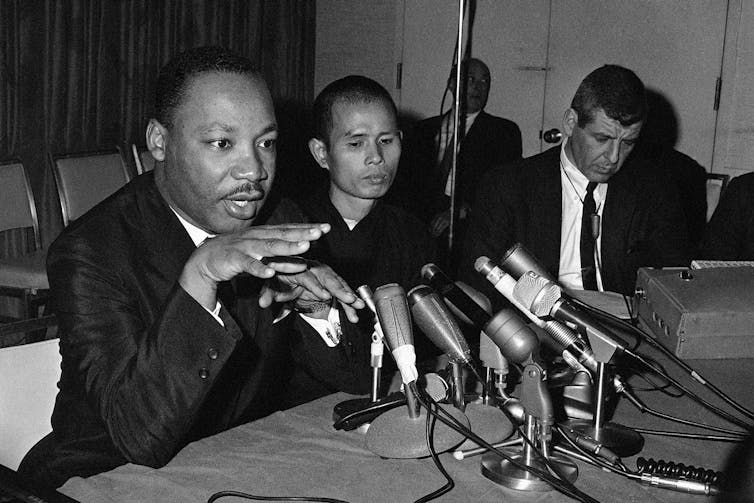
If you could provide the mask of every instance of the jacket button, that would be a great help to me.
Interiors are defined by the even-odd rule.
[[[217,359],[219,354],[217,350],[214,348],[210,348],[208,351],[208,356],[211,360],[215,360]]]
[[[207,368],[203,367],[199,369],[199,377],[202,379],[207,379],[209,376],[209,372]]]

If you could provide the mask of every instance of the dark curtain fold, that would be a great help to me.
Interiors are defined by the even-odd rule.
[[[16,157],[21,159],[29,172],[39,212],[43,244],[49,244],[62,229],[59,205],[49,162],[51,154],[109,149],[134,143],[144,144],[144,130],[151,111],[155,80],[159,68],[173,55],[190,47],[213,44],[226,46],[250,58],[266,77],[277,105],[283,110],[284,124],[297,123],[289,117],[303,116],[312,98],[313,84],[315,2],[306,0],[216,0],[212,1],[166,0],[0,0],[0,158]],[[14,255],[25,250],[25,236],[7,232],[0,240],[0,256]],[[283,153],[281,170],[296,168],[297,157]],[[283,132],[295,136],[302,132],[283,126]]]

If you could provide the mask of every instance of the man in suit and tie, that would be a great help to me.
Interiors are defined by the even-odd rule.
[[[493,291],[474,269],[475,259],[483,255],[498,261],[512,245],[520,241],[566,288],[614,291],[629,295],[633,293],[638,267],[684,266],[690,261],[687,233],[678,196],[664,171],[630,154],[639,136],[646,113],[646,102],[643,82],[631,70],[615,65],[605,65],[589,74],[581,83],[563,120],[565,139],[562,145],[490,173],[483,179],[471,217],[461,265],[463,278],[495,298]]]
[[[154,171],[140,176],[64,230],[49,250],[48,267],[53,305],[58,317],[63,369],[51,424],[54,431],[32,448],[18,470],[40,485],[57,487],[73,476],[88,476],[129,462],[156,467],[164,466],[187,443],[275,411],[286,382],[289,357],[287,326],[294,315],[278,321],[281,301],[303,311],[310,304],[340,300],[348,317],[356,321],[355,309],[364,304],[329,267],[295,259],[330,228],[324,223],[255,226],[275,175],[277,125],[268,86],[247,59],[219,47],[193,48],[173,58],[159,73],[154,117],[147,126],[147,144],[158,163]]]
[[[458,223],[463,223],[471,205],[476,188],[482,175],[491,168],[520,159],[522,151],[521,133],[515,122],[487,113],[484,109],[488,98],[491,82],[490,70],[480,59],[471,58],[462,65],[462,73],[465,77],[465,92],[461,92],[461,122],[464,132],[460,137],[455,186],[456,219]],[[448,113],[423,120],[407,131],[404,141],[404,151],[393,192],[390,197],[426,222],[434,237],[441,237],[439,244],[441,250],[447,247],[447,233],[450,223],[451,184],[449,175],[453,156],[453,108]],[[456,87],[456,69],[452,68],[446,89],[453,95]]]

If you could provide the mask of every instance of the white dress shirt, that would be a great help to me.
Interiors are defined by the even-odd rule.
[[[561,195],[562,206],[559,272],[558,279],[563,286],[570,289],[583,290],[581,267],[580,241],[583,206],[588,180],[568,158],[565,151],[566,139],[561,146],[560,161]],[[597,286],[599,291],[603,290],[601,275],[601,219],[608,188],[607,183],[599,183],[593,192],[597,213],[600,217],[600,233],[597,240],[597,256],[595,258]]]

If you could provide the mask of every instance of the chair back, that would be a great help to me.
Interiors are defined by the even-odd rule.
[[[154,169],[156,161],[149,150],[145,148],[141,149],[132,143],[131,147],[133,159],[137,174],[140,175],[146,172],[151,171]]]
[[[41,248],[41,244],[36,207],[28,176],[21,162],[17,160],[0,162],[0,231],[19,228],[33,228],[36,249]]]
[[[723,174],[708,173],[707,176],[706,188],[707,204],[707,211],[706,220],[709,222],[714,212],[722,194],[726,187],[729,180],[729,175]]]
[[[52,160],[53,172],[60,200],[64,226],[81,216],[94,206],[119,189],[130,180],[130,175],[123,157],[119,151],[99,152],[53,156]]]
[[[33,445],[51,431],[51,417],[58,389],[57,385],[61,372],[61,356],[59,350],[59,339],[52,339],[25,345],[9,347],[0,349],[0,428],[0,464],[16,470],[25,455]]]

